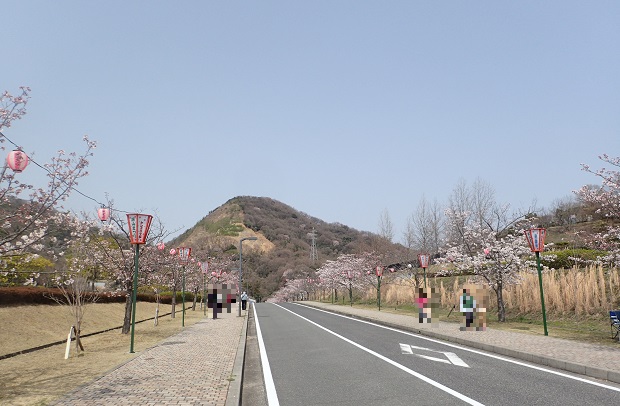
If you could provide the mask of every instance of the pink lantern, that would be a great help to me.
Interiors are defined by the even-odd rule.
[[[376,274],[379,278],[380,277],[383,275],[383,269],[384,271],[383,267],[379,266],[377,266],[376,269]]]
[[[109,220],[110,216],[110,209],[105,207],[102,207],[98,209],[98,218],[103,222]]]
[[[544,249],[544,242],[546,234],[546,229],[542,228],[531,228],[533,229],[525,230],[524,232],[531,250],[533,252],[542,252]]]
[[[218,274],[214,271],[212,271],[211,274],[213,277],[216,277],[217,275]]]
[[[157,244],[157,246],[158,250],[162,251],[165,249],[165,245],[164,242],[161,242]]]
[[[19,150],[12,150],[8,155],[6,160],[7,164],[14,172],[19,173],[25,169],[28,164],[29,160],[27,155],[23,151]]]
[[[172,248],[174,249],[172,249],[169,251],[170,255],[174,256],[174,254],[175,256],[177,252],[176,249]]]
[[[418,254],[418,259],[420,267],[425,268],[427,268],[429,264],[430,260],[430,255],[428,254]]]
[[[142,214],[132,213],[134,214],[127,214],[127,218],[129,226],[129,238],[131,244],[145,244],[146,240],[153,216],[152,215]]]

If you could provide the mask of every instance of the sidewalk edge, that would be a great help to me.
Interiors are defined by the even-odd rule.
[[[245,351],[247,335],[248,315],[246,312],[237,350],[232,374],[235,378],[229,385],[228,391],[225,404],[227,406],[237,406],[241,404],[241,392],[243,380],[243,376],[245,356]]]

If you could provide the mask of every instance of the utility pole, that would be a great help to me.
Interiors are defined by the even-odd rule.
[[[314,228],[313,228],[311,233],[309,233],[311,238],[311,243],[310,258],[313,264],[315,264],[318,260],[318,254],[316,248],[316,233]]]

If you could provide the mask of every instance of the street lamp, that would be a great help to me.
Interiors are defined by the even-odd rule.
[[[377,293],[378,309],[380,312],[381,308],[381,290],[380,292],[381,284],[381,278],[383,274],[383,267],[377,265],[376,269],[376,273],[378,284]]]
[[[239,261],[240,259],[239,268],[238,293],[238,317],[242,316],[241,315],[241,301],[240,296],[241,298],[242,278],[242,243],[246,240],[253,241],[257,240],[257,237],[245,237],[239,240]]]
[[[180,263],[182,264],[182,327],[184,327],[185,313],[185,265],[189,262],[191,253],[191,248],[185,247],[180,247],[178,250]]]
[[[146,243],[146,240],[153,216],[145,214],[131,213],[133,214],[127,214],[127,218],[129,227],[129,235],[130,243],[135,245],[134,266],[132,297],[132,315],[131,330],[130,353],[134,353],[135,313],[136,315],[137,285],[139,265],[139,245]]]
[[[546,234],[546,229],[542,228],[532,228],[524,231],[530,248],[532,252],[535,252],[537,261],[537,267],[541,300],[543,320],[544,331],[544,335],[547,336],[548,334],[546,318],[546,314],[544,298],[540,259],[540,254],[544,249],[544,242]]]
[[[430,255],[428,254],[418,254],[418,258],[419,266],[423,268],[424,278],[424,286],[426,289],[426,268],[428,267],[430,259]]]

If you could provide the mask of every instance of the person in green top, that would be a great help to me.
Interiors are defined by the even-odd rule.
[[[465,326],[460,328],[462,330],[469,330],[473,328],[476,308],[476,301],[474,297],[468,288],[464,288],[463,293],[460,298],[460,310],[465,317]]]

